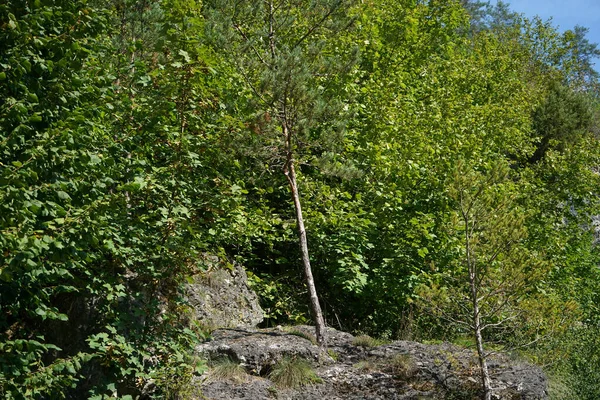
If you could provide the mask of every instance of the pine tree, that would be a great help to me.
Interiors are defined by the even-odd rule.
[[[335,43],[340,33],[346,31],[353,23],[349,16],[350,4],[345,0],[293,1],[286,0],[246,1],[215,0],[208,3],[208,21],[216,46],[221,50],[225,49],[252,94],[252,105],[256,119],[261,121],[260,128],[260,152],[270,166],[281,168],[288,181],[294,206],[298,232],[298,237],[305,278],[309,293],[311,309],[316,326],[316,338],[321,345],[325,345],[325,325],[312,273],[298,181],[299,168],[308,149],[320,146],[326,141],[333,142],[343,130],[340,116],[343,104],[339,90],[333,90],[352,63],[352,52],[336,48]]]

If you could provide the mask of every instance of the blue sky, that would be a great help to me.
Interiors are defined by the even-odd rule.
[[[512,10],[523,14],[527,17],[532,17],[538,15],[545,21],[551,17],[554,25],[559,27],[560,31],[571,29],[576,25],[581,25],[590,29],[589,30],[587,37],[590,42],[600,44],[600,0],[506,0]],[[600,70],[600,60],[596,59],[595,69]]]

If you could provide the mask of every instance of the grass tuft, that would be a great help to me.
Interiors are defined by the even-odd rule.
[[[287,327],[283,329],[286,333],[300,337],[301,337],[309,341],[314,345],[317,345],[317,341],[315,336],[311,334],[305,332],[294,328],[292,327]]]
[[[209,372],[209,381],[231,381],[237,383],[247,383],[249,376],[245,369],[238,363],[228,358],[225,358],[214,363],[211,368]]]
[[[337,352],[332,349],[328,349],[327,352],[327,353],[336,363],[339,359],[339,354]]]
[[[359,370],[364,373],[368,373],[376,371],[379,367],[371,360],[366,359],[368,360],[362,360],[354,364],[353,367]]]
[[[292,388],[302,386],[313,383],[320,383],[323,381],[316,374],[313,369],[311,364],[307,361],[303,359],[297,358],[283,357],[272,369],[267,377],[279,387],[284,388]]]
[[[398,354],[389,359],[387,364],[393,374],[400,379],[407,380],[415,376],[418,371],[418,367],[414,361],[409,355],[405,354]]]
[[[384,340],[373,338],[367,335],[361,335],[354,338],[353,343],[354,346],[369,347],[376,347],[382,345],[386,343]]]

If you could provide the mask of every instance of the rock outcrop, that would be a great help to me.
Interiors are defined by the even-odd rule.
[[[374,347],[359,346],[352,335],[328,328],[328,351],[321,351],[311,338],[313,328],[304,326],[290,328],[218,330],[213,333],[213,340],[199,346],[197,350],[200,355],[211,360],[226,358],[244,367],[248,377],[242,382],[210,379],[210,371],[198,379],[197,383],[204,399],[225,400],[243,399],[262,400],[270,399],[307,400],[376,399],[380,400],[395,399],[450,399],[465,400],[481,398],[477,364],[474,352],[450,344],[430,345],[405,341],[398,341]],[[491,357],[489,364],[493,379],[494,399],[517,400],[547,400],[547,383],[543,372],[537,367],[511,360],[504,356]],[[312,363],[321,382],[295,388],[280,388],[268,379],[268,373],[282,357],[307,359]]]
[[[193,282],[187,285],[186,290],[188,301],[193,310],[195,318],[204,325],[210,328],[254,328],[264,319],[264,314],[258,302],[257,295],[248,287],[247,276],[243,267],[236,263],[231,264],[223,262],[217,257],[206,255],[204,261],[207,267],[207,271],[196,276]]]

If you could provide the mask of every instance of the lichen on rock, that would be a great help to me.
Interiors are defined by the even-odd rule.
[[[264,319],[264,313],[259,304],[257,295],[249,288],[246,273],[243,267],[237,263],[232,264],[221,260],[218,256],[205,255],[202,260],[205,265],[205,271],[195,276],[192,282],[186,285],[186,293],[187,299],[196,320],[209,329],[224,328],[254,328]]]

